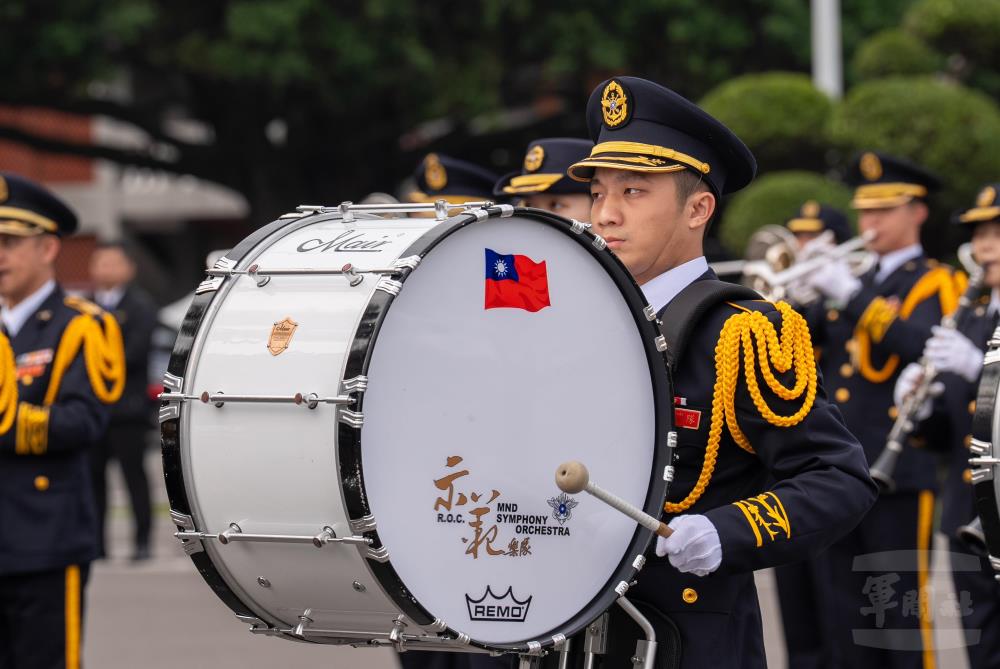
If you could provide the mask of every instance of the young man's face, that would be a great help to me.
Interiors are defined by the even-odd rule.
[[[869,250],[882,255],[898,250],[919,242],[919,230],[927,216],[927,206],[920,202],[910,202],[895,207],[876,209],[867,209],[859,211],[858,222],[859,230],[863,234],[871,230],[876,233],[875,239],[867,244]]]
[[[679,203],[674,174],[668,173],[645,173],[597,167],[591,184],[592,202],[591,219],[594,232],[605,238],[609,247],[626,266],[637,282],[641,285],[686,260],[691,247],[690,230],[683,218],[684,207]],[[697,230],[697,238],[700,245],[701,230]]]
[[[793,233],[796,240],[798,249],[802,249],[805,245],[819,237],[823,233],[820,231],[815,232],[797,232]]]
[[[564,194],[558,195],[542,193],[525,197],[524,206],[542,209],[562,216],[584,222],[589,222],[591,215],[591,199],[589,195],[583,194]]]
[[[134,278],[135,267],[124,251],[116,247],[107,247],[95,250],[90,261],[90,272],[91,278],[99,290],[109,290],[129,282]]]
[[[10,307],[18,304],[42,286],[51,275],[51,267],[59,250],[59,241],[54,236],[46,234],[25,237],[0,233],[0,296]]]
[[[976,262],[985,267],[984,284],[992,288],[1000,287],[1000,222],[984,222],[975,225],[971,241],[973,254]]]

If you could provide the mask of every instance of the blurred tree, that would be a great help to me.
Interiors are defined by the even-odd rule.
[[[14,105],[48,107],[124,120],[144,130],[153,141],[143,148],[76,145],[47,139],[0,121],[0,135],[47,151],[75,153],[192,174],[231,186],[248,196],[260,223],[298,203],[359,198],[371,190],[391,190],[429,148],[471,159],[501,170],[514,165],[529,138],[553,134],[584,135],[582,109],[590,89],[606,75],[627,72],[658,80],[693,98],[734,74],[777,68],[807,70],[809,63],[809,6],[799,0],[647,0],[609,5],[598,0],[484,0],[474,3],[451,0],[368,0],[362,3],[333,3],[317,0],[60,0],[5,0],[0,6],[0,65],[6,73],[1,100]],[[848,54],[863,34],[896,23],[909,0],[884,0],[875,10],[867,0],[843,0],[845,50]]]
[[[719,238],[730,253],[742,257],[746,245],[753,232],[765,225],[782,225],[796,214],[803,203],[810,199],[839,208],[853,218],[853,214],[849,207],[852,192],[842,184],[819,174],[803,171],[780,171],[761,176],[745,189],[735,194],[728,203],[719,226]]]
[[[820,169],[825,168],[825,153],[829,143],[824,131],[834,104],[826,95],[814,87],[809,77],[803,74],[779,72],[744,75],[725,82],[708,93],[699,104],[735,132],[754,152],[761,172],[791,168]]]
[[[906,13],[904,23],[905,28],[948,57],[948,71],[969,84],[991,94],[995,97],[1000,97],[1000,42],[996,39],[1000,31],[1000,0],[918,0]]]
[[[856,80],[865,81],[895,75],[924,75],[936,73],[943,67],[944,58],[919,38],[901,29],[889,29],[879,32],[860,44],[851,61]]]

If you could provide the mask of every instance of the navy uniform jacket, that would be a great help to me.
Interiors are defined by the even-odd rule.
[[[100,312],[95,306],[67,297],[58,286],[27,321],[11,342],[18,371],[16,418],[0,439],[0,575],[48,570],[91,561],[97,555],[97,530],[87,450],[103,435],[108,419],[108,407],[95,395],[81,346],[66,367],[53,402],[46,407],[46,396],[53,381],[53,370],[59,366],[60,343],[71,343],[64,336],[70,323],[84,311]],[[93,315],[86,314],[81,317],[94,320],[103,331],[103,324]],[[119,344],[117,365],[123,363]]]
[[[846,423],[861,443],[871,465],[882,452],[896,415],[893,398],[893,390],[899,373],[906,365],[919,359],[932,327],[942,320],[941,295],[937,292],[917,302],[915,308],[904,319],[900,313],[907,297],[924,277],[935,271],[921,286],[921,291],[936,277],[951,276],[951,269],[921,256],[903,264],[877,285],[872,285],[873,271],[862,278],[862,289],[842,308],[831,308],[818,302],[806,314],[814,344],[820,352],[819,361],[828,392],[843,414]],[[907,448],[893,475],[899,492],[937,489],[937,456],[923,449]],[[879,372],[888,364],[892,373],[874,381],[866,379],[866,371]],[[870,343],[866,356],[855,334],[860,331]]]
[[[753,570],[799,560],[818,552],[854,528],[875,500],[876,490],[859,444],[846,427],[837,409],[828,403],[820,382],[812,409],[798,425],[778,428],[765,420],[751,398],[741,363],[734,399],[736,421],[754,449],[752,454],[738,446],[724,426],[714,471],[698,502],[681,513],[706,515],[718,530],[723,550],[720,569],[704,578],[678,572],[666,558],[652,558],[639,576],[639,584],[629,594],[656,606],[676,623],[681,633],[682,667],[766,667]],[[716,347],[728,318],[749,311],[762,313],[780,335],[783,317],[771,303],[750,301],[718,305],[697,324],[674,374],[678,441],[675,478],[667,501],[678,503],[692,490],[701,473],[710,429],[716,372]],[[804,402],[781,400],[767,388],[757,363],[756,370],[762,397],[777,414],[794,415]],[[794,372],[775,375],[787,386],[794,385]],[[676,514],[666,513],[663,519],[668,522]],[[810,368],[816,369],[810,352]],[[710,271],[702,279],[715,277]]]

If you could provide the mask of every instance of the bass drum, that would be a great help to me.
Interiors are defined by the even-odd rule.
[[[288,215],[258,231],[217,262],[197,291],[171,358],[160,415],[166,483],[179,538],[209,585],[257,633],[322,643],[534,653],[557,647],[610,607],[641,567],[652,533],[592,497],[561,495],[553,479],[561,461],[585,461],[598,483],[655,516],[665,501],[672,395],[654,315],[622,265],[584,225],[542,212],[502,206],[470,207],[447,219],[380,218],[346,206]]]
[[[981,526],[981,536],[973,537],[976,542],[984,542],[992,568],[1000,573],[1000,402],[998,398],[1000,392],[1000,328],[990,339],[984,361],[984,367],[978,388],[972,427],[972,438],[969,445],[971,456],[969,462],[975,500]],[[966,529],[972,528],[974,532],[980,529],[974,520]],[[984,547],[975,545],[977,552]]]

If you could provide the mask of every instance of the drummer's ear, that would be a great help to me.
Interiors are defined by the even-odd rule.
[[[706,229],[714,214],[716,209],[716,196],[707,189],[698,191],[689,195],[685,204],[684,211],[688,226],[690,230]]]

